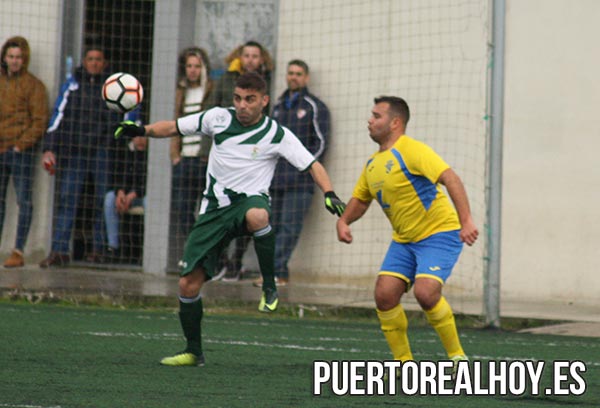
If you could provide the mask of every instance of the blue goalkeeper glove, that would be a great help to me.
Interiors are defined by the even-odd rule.
[[[332,190],[328,192],[324,193],[325,199],[325,206],[328,211],[334,215],[341,216],[344,211],[347,205],[342,201],[337,196]]]
[[[135,122],[128,120],[119,123],[115,128],[114,134],[114,138],[118,139],[122,136],[130,137],[131,138],[140,136],[144,136],[146,132],[144,126],[138,126]]]

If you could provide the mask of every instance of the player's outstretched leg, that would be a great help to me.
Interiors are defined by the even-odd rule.
[[[254,243],[255,248],[263,281],[262,286],[263,293],[259,305],[258,310],[262,312],[271,312],[275,311],[278,305],[278,297],[274,277],[274,264],[275,242],[275,235],[270,224],[253,233]]]
[[[202,351],[201,338],[201,322],[203,315],[203,307],[201,294],[194,298],[186,298],[182,296],[179,297],[180,309],[179,316],[184,335],[187,341],[187,345],[185,350],[172,356],[163,358],[160,363],[169,366],[202,366],[205,362],[204,356]]]

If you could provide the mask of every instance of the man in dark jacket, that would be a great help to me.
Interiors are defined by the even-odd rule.
[[[309,175],[305,173],[301,173],[284,161],[280,160],[276,168],[271,190],[274,227],[276,232],[275,275],[279,287],[287,284],[289,277],[288,262],[299,238],[305,216],[311,204],[314,189],[314,185]],[[326,141],[329,135],[330,127],[330,114],[328,109],[322,101],[310,93],[307,87],[309,80],[309,67],[304,61],[296,59],[289,62],[286,75],[288,88],[280,97],[274,107],[272,117],[295,134],[316,159],[321,161],[326,148]]]
[[[113,188],[106,194],[104,204],[104,214],[106,226],[108,245],[105,261],[112,262],[118,259],[120,244],[119,234],[121,216],[136,207],[145,208],[145,195],[147,164],[147,137],[136,137],[125,141],[125,146],[123,140],[119,140],[121,145],[117,146],[113,178]]]
[[[106,71],[107,63],[103,50],[92,46],[85,51],[82,66],[61,86],[43,146],[43,160],[46,170],[51,174],[57,173],[56,203],[54,214],[54,226],[51,251],[48,257],[40,263],[40,267],[62,266],[70,261],[69,247],[80,196],[87,178],[91,177],[94,184],[93,241],[93,252],[87,256],[86,260],[94,262],[100,261],[104,246],[104,233],[102,212],[104,199],[109,181],[111,153],[114,145],[111,129],[112,124],[119,120],[118,115],[109,110],[101,97],[101,90],[104,82],[108,75]]]

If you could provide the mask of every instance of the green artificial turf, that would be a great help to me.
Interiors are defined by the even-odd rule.
[[[462,343],[472,360],[525,361],[582,360],[588,369],[582,374],[587,386],[586,394],[579,396],[514,395],[498,396],[409,396],[401,394],[378,396],[337,396],[325,385],[320,396],[313,396],[313,360],[387,360],[389,351],[376,321],[343,319],[302,319],[272,315],[262,316],[206,313],[203,325],[206,366],[177,368],[159,366],[158,361],[163,357],[183,349],[184,345],[176,312],[169,310],[126,310],[90,307],[75,307],[40,304],[0,303],[0,407],[47,408],[115,407],[172,408],[199,407],[436,407],[600,407],[600,343],[598,339],[525,334],[477,329],[460,328]],[[409,333],[416,360],[444,360],[444,353],[435,332],[427,326],[411,327]],[[552,386],[551,372],[544,371],[543,386]]]

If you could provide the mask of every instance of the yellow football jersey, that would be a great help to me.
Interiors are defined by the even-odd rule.
[[[441,174],[450,167],[433,149],[423,143],[404,135],[397,140],[393,147],[385,151],[373,154],[367,162],[353,192],[353,197],[365,202],[376,199],[389,219],[393,229],[393,240],[400,243],[417,242],[436,233],[460,229],[460,223],[455,209],[437,181]]]

